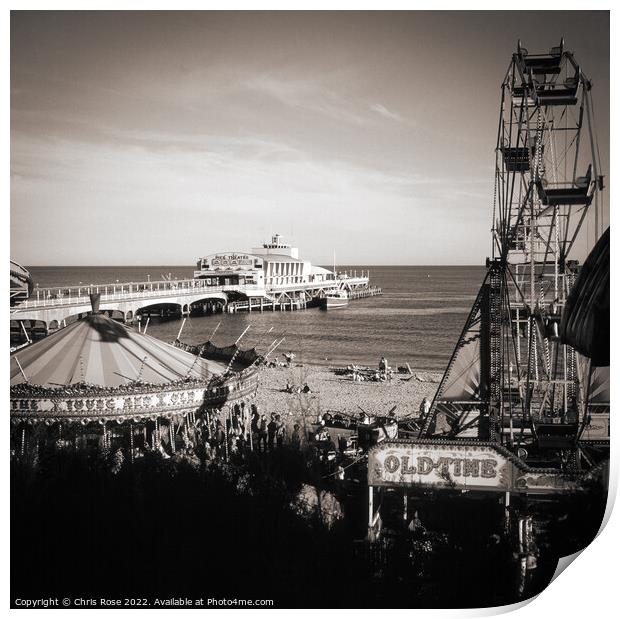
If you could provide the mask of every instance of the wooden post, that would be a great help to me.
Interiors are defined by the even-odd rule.
[[[26,375],[16,355],[14,358],[19,369],[26,383],[29,383],[28,377]]]
[[[178,332],[176,340],[179,341],[184,327],[187,319],[185,318],[184,317],[180,328]]]
[[[369,485],[368,490],[369,488],[368,501],[368,538],[370,539],[372,535],[373,524],[374,516],[374,499],[373,486]]]
[[[251,325],[248,325],[237,339],[234,344],[237,345],[243,337],[248,330],[250,329]]]

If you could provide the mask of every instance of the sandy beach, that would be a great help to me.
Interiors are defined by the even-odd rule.
[[[395,374],[392,380],[384,382],[354,382],[349,376],[338,376],[327,367],[304,364],[293,364],[289,367],[263,368],[260,373],[258,390],[255,401],[262,413],[281,413],[289,426],[305,414],[307,418],[316,421],[318,414],[340,412],[356,415],[361,412],[360,407],[370,415],[385,415],[395,406],[395,416],[399,418],[417,414],[421,402],[424,397],[432,398],[438,386],[442,374],[427,372],[415,372],[411,375]],[[288,380],[295,388],[308,383],[311,393],[286,393],[285,388]]]

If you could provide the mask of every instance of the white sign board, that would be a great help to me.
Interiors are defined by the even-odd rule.
[[[491,446],[481,445],[470,445],[407,443],[384,443],[376,446],[369,452],[368,483],[374,486],[422,486],[477,490],[502,491],[511,490],[514,474],[514,465],[503,455]]]
[[[257,268],[262,268],[262,260],[252,255],[244,254],[231,253],[229,254],[216,254],[207,258],[208,268],[211,270],[247,270]]]

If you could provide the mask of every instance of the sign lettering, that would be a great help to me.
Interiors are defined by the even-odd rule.
[[[255,261],[258,261],[262,267],[262,262],[254,257],[254,256],[246,254],[234,254],[216,254],[208,259],[209,268],[213,270],[236,269],[243,269],[245,270],[254,268]]]
[[[506,490],[512,485],[513,464],[500,452],[487,445],[451,445],[445,444],[431,445],[393,442],[380,444],[373,448],[369,454],[368,481],[370,485],[382,486],[396,486],[401,485],[444,486],[467,489],[492,490]]]

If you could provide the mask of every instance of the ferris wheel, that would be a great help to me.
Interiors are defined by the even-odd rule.
[[[440,436],[496,441],[521,451],[553,450],[561,458],[574,451],[584,429],[579,424],[591,415],[590,400],[604,405],[595,412],[609,412],[608,373],[593,373],[576,350],[561,340],[559,331],[567,300],[579,274],[583,258],[589,253],[587,229],[593,230],[595,240],[604,235],[604,182],[596,136],[591,84],[571,52],[565,50],[563,41],[544,54],[530,54],[519,42],[502,83],[496,151],[491,256],[487,261],[487,273],[438,389],[431,410],[421,426],[419,437]]]

